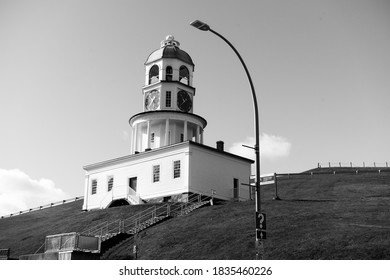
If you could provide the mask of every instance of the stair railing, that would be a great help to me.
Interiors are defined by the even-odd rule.
[[[202,194],[194,193],[188,195],[185,202],[166,203],[159,206],[155,205],[144,210],[126,219],[120,219],[110,222],[104,222],[82,232],[82,234],[104,237],[113,234],[129,232],[137,232],[147,227],[151,224],[156,222],[157,219],[162,218],[160,219],[170,216],[175,216],[182,215],[197,203],[201,203],[210,199],[210,197]]]
[[[100,237],[111,234],[120,233],[121,231],[122,226],[121,219],[118,219],[111,222],[106,222],[99,224],[95,226],[94,227],[82,232],[82,234],[93,236],[100,236]]]

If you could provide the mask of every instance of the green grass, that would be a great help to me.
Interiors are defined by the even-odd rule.
[[[278,178],[278,190],[281,201],[273,201],[274,189],[272,185],[262,187],[262,209],[267,215],[267,238],[264,243],[264,259],[390,259],[390,173],[356,174],[297,176]],[[254,201],[246,202],[225,202],[199,209],[186,216],[169,219],[146,230],[133,238],[129,238],[107,253],[106,259],[131,259],[134,243],[139,247],[138,258],[143,259],[253,259],[255,255],[254,242],[255,238],[254,223]],[[126,217],[146,206],[128,206],[89,212],[81,212],[82,201],[71,203],[14,217],[0,220],[0,248],[11,248],[11,256],[16,258],[20,255],[33,253],[43,244],[45,235],[65,232],[80,231],[88,227],[106,220]]]

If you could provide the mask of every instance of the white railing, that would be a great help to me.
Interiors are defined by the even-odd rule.
[[[35,211],[53,207],[65,204],[83,199],[84,197],[82,196],[78,196],[80,197],[76,197],[64,200],[51,203],[33,208],[32,208],[14,213],[0,216],[1,219],[20,215],[23,214],[29,213]]]
[[[143,201],[137,193],[132,188],[128,187],[128,197],[130,201],[134,202],[134,204],[143,204]]]
[[[132,189],[126,185],[118,185],[120,186],[115,186],[108,192],[106,194],[100,202],[100,208],[106,208],[113,200],[120,199],[126,199],[130,200],[131,204],[135,204],[136,205],[141,204],[144,202],[143,201],[137,193]]]
[[[349,168],[356,167],[363,167],[361,168],[370,167],[378,168],[381,167],[385,168],[384,167],[388,168],[389,167],[389,163],[387,162],[372,162],[374,163],[368,162],[357,163],[349,162],[319,162],[317,165],[318,168],[323,168],[342,167],[351,167]]]

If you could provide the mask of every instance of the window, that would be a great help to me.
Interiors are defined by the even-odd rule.
[[[171,95],[171,91],[166,91],[166,107],[171,107],[172,96]]]
[[[180,135],[180,142],[183,142],[184,140],[184,135],[182,132]]]
[[[239,180],[236,178],[234,178],[233,181],[233,195],[234,199],[238,201],[239,199]]]
[[[157,165],[153,166],[153,182],[159,182],[160,180],[160,165]]]
[[[187,68],[188,67],[182,66],[181,65],[179,72],[179,82],[183,83],[187,85],[189,85],[189,72]]]
[[[171,66],[167,66],[166,71],[166,81],[172,81],[173,75],[173,71]]]
[[[93,179],[91,184],[92,188],[91,192],[92,194],[93,195],[97,193],[97,180],[95,179]]]
[[[174,172],[173,177],[175,178],[179,178],[181,175],[181,171],[180,160],[176,161],[174,161],[173,164],[173,168]]]
[[[109,178],[108,176],[107,187],[107,191],[111,191],[113,187],[114,179],[111,175]]]
[[[151,139],[150,140],[153,145],[155,141],[155,133],[151,133]]]
[[[133,178],[129,178],[129,187],[135,191],[136,193],[137,189],[137,177],[131,177]]]
[[[149,73],[149,84],[155,83],[159,81],[159,67],[156,65],[154,65],[150,68]]]

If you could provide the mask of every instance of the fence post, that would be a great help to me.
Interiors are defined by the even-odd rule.
[[[352,169],[352,162],[350,162],[350,166]]]
[[[277,200],[281,200],[279,196],[278,195],[277,180],[277,175],[278,174],[274,173],[274,177],[275,191],[275,197],[272,199]]]
[[[339,167],[343,167],[341,165],[341,162],[339,162]]]
[[[376,163],[374,161],[374,167],[376,167]]]

